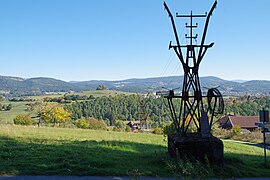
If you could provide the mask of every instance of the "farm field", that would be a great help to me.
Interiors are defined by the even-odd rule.
[[[104,131],[85,130],[79,129],[57,128],[25,126],[5,125],[0,125],[0,175],[96,175],[111,176],[115,175],[122,176],[143,176],[166,177],[174,177],[171,168],[166,164],[170,160],[167,155],[167,146],[162,135],[135,133],[127,133]],[[225,163],[223,168],[214,168],[215,176],[221,177],[270,177],[269,165],[263,165],[263,150],[257,147],[229,142],[224,142]]]

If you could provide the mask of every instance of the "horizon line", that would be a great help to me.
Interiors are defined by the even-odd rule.
[[[123,81],[133,79],[142,79],[159,78],[176,77],[180,77],[184,75],[176,75],[160,76],[142,77],[132,77],[124,79],[98,79],[80,80],[65,80],[61,78],[54,77],[42,76],[24,77],[9,75],[0,75],[0,76],[4,77],[19,78],[26,80],[28,79],[41,78],[47,78],[51,79],[60,80],[66,82],[77,82],[94,81]],[[199,77],[201,78],[208,77],[213,77],[228,81],[240,82],[255,81],[270,81],[270,80],[266,79],[228,79],[222,78],[218,76],[208,75],[204,76]]]

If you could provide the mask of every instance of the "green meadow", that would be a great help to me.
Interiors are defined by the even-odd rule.
[[[171,161],[167,154],[167,145],[162,135],[147,134],[141,133],[128,133],[105,131],[100,131],[65,128],[35,127],[31,126],[0,125],[0,175],[78,175],[127,176],[173,177],[172,167],[169,167],[167,162]],[[213,167],[215,177],[270,177],[269,165],[263,164],[263,150],[259,147],[229,142],[224,142],[224,154],[225,158],[223,167]]]
[[[28,114],[30,113],[26,111],[27,107],[26,104],[29,102],[13,102],[5,101],[0,103],[3,105],[12,104],[12,109],[8,111],[0,111],[0,124],[13,124],[13,119],[19,114],[24,114],[22,113]]]

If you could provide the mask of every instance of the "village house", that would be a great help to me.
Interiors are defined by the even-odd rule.
[[[255,124],[255,123],[260,122],[259,117],[260,116],[240,116],[230,115],[230,114],[223,117],[218,120],[219,124],[220,127],[226,129],[231,129],[231,128],[236,126],[240,126],[241,129],[245,129],[251,131],[253,131],[259,128]]]
[[[132,131],[137,130],[139,130],[143,128],[144,127],[142,122],[140,121],[125,121],[124,123],[131,128]]]

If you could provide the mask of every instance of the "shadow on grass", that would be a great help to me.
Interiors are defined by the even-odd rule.
[[[14,139],[6,136],[0,136],[0,175],[77,175],[81,176],[86,175],[96,176],[100,175],[105,176],[144,176],[167,177],[173,177],[174,175],[166,164],[168,160],[166,146],[128,142],[116,141],[89,141],[91,140],[81,141],[53,140],[47,139],[22,139],[18,138]],[[213,169],[217,177],[270,177],[269,165],[263,164],[263,155],[242,155],[225,152],[224,168],[218,167]]]
[[[164,160],[166,157],[166,152],[167,150],[165,146],[155,145],[116,141],[71,141],[40,139],[31,139],[27,140],[14,139],[4,136],[0,136],[0,175],[82,175],[96,175],[111,176],[115,175],[132,176],[170,176],[169,169],[165,167]]]

